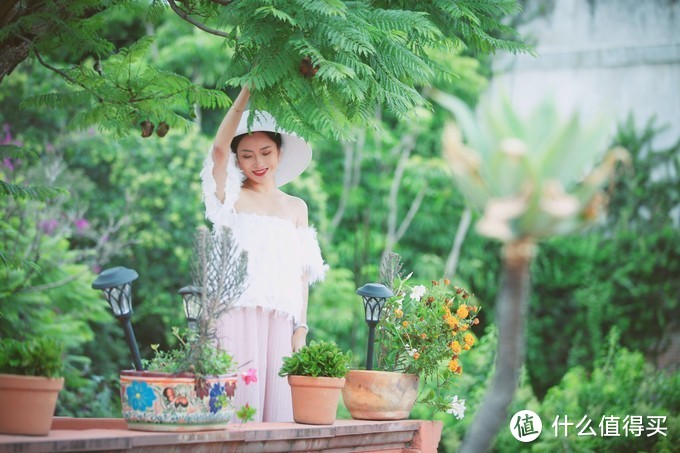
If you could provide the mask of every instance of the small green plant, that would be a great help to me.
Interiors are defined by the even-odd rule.
[[[188,372],[204,376],[226,374],[234,369],[233,357],[226,351],[210,343],[203,346],[197,351],[192,351],[196,341],[197,333],[190,329],[181,330],[177,327],[173,327],[173,334],[178,340],[180,344],[179,348],[163,352],[156,344],[151,346],[155,354],[152,360],[143,360],[145,369],[174,374],[179,374]]]
[[[351,360],[351,351],[343,352],[334,342],[316,341],[311,341],[309,345],[303,347],[289,357],[284,357],[282,366],[279,372],[279,376],[283,377],[291,375],[319,377],[329,377],[342,378],[347,374]]]
[[[245,423],[253,420],[256,412],[256,409],[252,407],[247,403],[239,409],[236,413],[237,416],[241,422],[241,423]]]
[[[247,271],[247,252],[239,251],[230,229],[225,227],[213,233],[203,227],[198,229],[194,246],[194,260],[192,264],[192,278],[194,286],[200,289],[201,295],[200,303],[201,309],[194,329],[181,330],[177,327],[173,327],[173,335],[179,340],[179,348],[168,351],[159,350],[158,345],[152,345],[155,355],[151,360],[143,362],[146,370],[159,372],[165,372],[173,374],[194,373],[199,380],[204,376],[226,374],[233,372],[235,367],[232,356],[217,345],[215,321],[230,309],[244,290]]]
[[[39,376],[53,378],[57,378],[62,376],[63,366],[62,353],[63,355],[63,348],[60,344],[53,340],[48,338],[40,338],[24,341],[20,341],[12,339],[0,339],[0,373],[31,376]]]

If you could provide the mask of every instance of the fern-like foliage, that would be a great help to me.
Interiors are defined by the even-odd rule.
[[[59,93],[51,93],[35,96],[24,100],[23,106],[52,108],[67,105],[83,107],[72,119],[73,126],[81,128],[97,125],[104,130],[110,130],[120,136],[129,133],[131,128],[138,128],[143,121],[149,121],[156,125],[165,122],[172,128],[186,130],[191,124],[188,120],[195,105],[205,108],[226,108],[229,104],[229,99],[222,91],[206,89],[177,74],[162,70],[151,65],[148,60],[148,54],[153,41],[153,37],[143,37],[137,42],[102,61],[102,74],[84,65],[78,65],[64,72],[66,78],[74,87],[75,91]]]
[[[31,56],[70,83],[71,90],[40,95],[26,100],[24,105],[53,108],[68,105],[81,107],[80,113],[73,118],[73,124],[80,127],[95,125],[122,135],[138,130],[141,122],[166,123],[172,128],[187,128],[195,106],[224,109],[231,102],[223,92],[207,89],[180,75],[155,67],[148,53],[154,37],[144,36],[130,46],[119,48],[103,36],[102,27],[110,11],[124,9],[139,17],[141,5],[146,7],[145,19],[156,24],[169,12],[207,33],[221,36],[233,53],[229,69],[223,80],[231,87],[247,84],[252,90],[252,106],[272,112],[283,128],[294,130],[304,136],[333,133],[337,138],[346,135],[353,124],[371,125],[376,106],[385,107],[398,117],[403,117],[416,106],[425,103],[418,90],[437,79],[449,80],[455,76],[448,66],[430,57],[447,52],[489,53],[498,50],[520,52],[529,51],[517,38],[516,33],[503,23],[504,17],[520,12],[519,0],[354,0],[255,0],[241,1],[209,0],[153,0],[149,5],[131,0],[96,2],[89,0],[52,0],[48,2],[27,2],[20,14],[0,30],[0,43],[8,47],[26,45]],[[68,49],[70,66],[54,62],[54,55],[61,49]]]
[[[330,132],[342,137],[352,123],[371,124],[376,106],[384,106],[398,117],[403,117],[416,106],[424,102],[417,88],[430,84],[435,78],[450,79],[454,77],[445,66],[429,57],[434,49],[442,49],[454,53],[466,48],[471,52],[491,52],[497,49],[518,52],[528,50],[523,44],[513,40],[517,35],[501,23],[504,16],[519,12],[520,8],[515,0],[438,1],[355,1],[254,0],[246,2],[232,2],[222,7],[220,18],[233,28],[227,40],[235,50],[227,84],[236,87],[246,84],[252,88],[252,102],[255,108],[271,111],[282,126],[308,136]],[[201,1],[183,2],[186,11],[201,10]]]

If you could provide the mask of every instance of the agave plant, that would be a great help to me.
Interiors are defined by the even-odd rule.
[[[524,361],[524,325],[530,290],[529,268],[536,249],[536,243],[542,239],[575,232],[597,220],[607,204],[602,187],[612,174],[618,161],[627,161],[628,153],[620,147],[606,151],[610,130],[602,119],[584,127],[576,114],[562,122],[553,104],[545,102],[526,119],[520,118],[507,102],[501,103],[498,110],[481,112],[479,116],[457,98],[440,92],[432,92],[432,98],[452,113],[457,121],[447,124],[443,139],[443,150],[456,184],[472,206],[483,213],[476,225],[477,233],[503,242],[501,286],[497,303],[496,323],[499,333],[494,376],[491,386],[468,432],[461,451],[468,452],[487,451],[506,417],[508,407],[517,386],[520,369]]]

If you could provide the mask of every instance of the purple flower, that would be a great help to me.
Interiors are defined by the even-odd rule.
[[[89,222],[84,218],[80,218],[76,220],[75,220],[74,224],[78,232],[81,233],[89,227]]]
[[[8,157],[5,157],[3,160],[3,166],[7,168],[11,171],[13,171],[15,167],[14,166],[12,162],[12,159]]]
[[[219,383],[215,383],[211,389],[209,394],[210,396],[209,404],[211,413],[215,413],[219,411],[222,407],[222,402],[220,397],[224,392],[225,388],[219,385]]]
[[[5,135],[4,139],[0,142],[0,144],[10,144],[12,141],[12,136],[10,130],[10,126],[7,122],[3,124],[3,129],[5,133]]]
[[[58,221],[55,219],[46,219],[48,220],[44,220],[39,223],[39,227],[42,232],[48,235],[52,235],[56,229],[58,225]]]

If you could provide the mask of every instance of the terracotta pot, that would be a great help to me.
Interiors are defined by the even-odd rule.
[[[163,431],[167,432],[216,430],[226,428],[233,413],[232,401],[237,381],[237,375],[206,376],[202,386],[197,387],[195,375],[189,373],[177,375],[143,371],[121,371],[120,375],[122,412],[129,429],[147,431]],[[221,406],[220,402],[226,399],[226,404]]]
[[[39,435],[44,436],[49,434],[59,392],[63,388],[64,378],[51,378],[31,376],[0,374],[0,434]]]
[[[293,416],[296,423],[319,425],[329,425],[335,422],[337,409],[341,391],[345,383],[345,378],[318,377],[300,376],[288,376],[288,382],[291,388],[293,411]]]
[[[419,376],[412,374],[367,370],[351,370],[346,377],[347,382],[342,392],[343,400],[353,419],[370,420],[399,420],[408,418],[411,410],[418,396]]]

